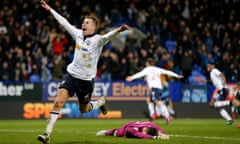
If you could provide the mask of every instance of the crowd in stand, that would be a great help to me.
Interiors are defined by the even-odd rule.
[[[143,68],[145,61],[148,57],[154,57],[157,61],[157,66],[183,74],[185,77],[182,82],[189,83],[191,76],[203,76],[207,77],[206,66],[209,61],[215,62],[217,67],[224,73],[229,82],[240,82],[240,10],[239,8],[240,0],[204,0],[200,1],[196,0],[62,0],[60,1],[50,0],[49,4],[57,11],[69,20],[69,22],[80,28],[83,16],[90,14],[95,14],[100,19],[101,23],[99,30],[100,35],[108,28],[116,27],[123,23],[125,23],[140,30],[145,35],[144,39],[139,40],[137,36],[133,33],[126,35],[123,47],[114,47],[110,43],[104,47],[102,55],[98,66],[97,79],[106,80],[124,80],[126,76],[135,73]],[[67,64],[72,61],[74,49],[74,43],[70,36],[56,22],[53,17],[41,8],[38,0],[0,0],[0,74],[0,81],[28,81],[37,82],[53,80],[60,80],[66,68]]]

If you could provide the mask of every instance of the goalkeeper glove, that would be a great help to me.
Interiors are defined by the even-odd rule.
[[[169,138],[169,136],[165,134],[161,134],[161,135],[151,137],[154,139],[157,140],[159,139],[162,140],[168,140]]]

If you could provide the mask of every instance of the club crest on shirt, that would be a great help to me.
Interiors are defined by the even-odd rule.
[[[91,44],[89,39],[88,41],[87,39],[86,44],[88,46]]]

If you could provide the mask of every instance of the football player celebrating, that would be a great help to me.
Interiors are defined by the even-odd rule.
[[[155,64],[155,60],[152,58],[148,58],[145,65],[146,67],[141,71],[131,76],[129,76],[125,79],[128,81],[132,81],[132,80],[146,76],[146,80],[149,88],[150,90],[150,99],[147,100],[148,107],[150,115],[151,120],[153,120],[160,115],[166,118],[166,124],[168,124],[171,122],[172,118],[172,116],[170,115],[166,106],[162,101],[162,95],[163,85],[161,79],[161,75],[167,75],[172,76],[178,78],[183,78],[183,76],[181,75],[179,75],[171,71],[167,70],[154,66]]]
[[[233,122],[233,121],[230,115],[226,110],[224,107],[225,106],[230,106],[231,102],[232,101],[226,100],[226,99],[228,95],[228,88],[226,83],[226,79],[222,72],[221,72],[216,68],[214,63],[213,62],[209,62],[211,63],[208,63],[207,68],[210,73],[210,78],[213,84],[217,89],[218,91],[216,95],[214,95],[210,102],[210,106],[212,107],[219,108],[220,115],[225,119],[227,120],[227,124],[231,125]]]
[[[213,95],[213,96],[210,102],[210,107],[218,108],[221,116],[228,122],[225,122],[229,125],[233,124],[233,120],[229,113],[227,111],[224,107],[229,106],[232,104],[230,100],[227,100],[228,92],[229,91],[226,83],[226,79],[222,72],[218,70],[215,66],[214,62],[209,62],[207,66],[207,69],[210,73],[210,77],[211,81],[218,91],[217,94]],[[208,82],[208,80],[206,80],[199,78],[198,81],[203,82]]]
[[[106,103],[106,98],[102,97],[96,101],[91,101],[91,96],[93,91],[94,85],[94,80],[96,73],[97,69],[97,65],[103,46],[108,42],[115,36],[124,31],[129,29],[129,26],[124,24],[117,28],[103,35],[96,34],[98,26],[98,21],[96,17],[92,16],[86,16],[82,23],[82,27],[80,30],[72,25],[63,17],[48,5],[45,0],[40,0],[41,6],[46,10],[50,12],[60,25],[64,27],[66,30],[72,37],[75,41],[75,48],[73,61],[68,65],[67,70],[67,74],[64,75],[58,90],[57,96],[54,102],[53,107],[50,113],[50,117],[47,124],[45,133],[38,136],[38,140],[45,144],[50,142],[50,136],[53,130],[53,128],[58,118],[61,109],[64,105],[68,98],[73,96],[75,92],[79,102],[80,111],[83,113],[88,112],[94,109],[100,108],[103,114],[106,114],[108,110]]]

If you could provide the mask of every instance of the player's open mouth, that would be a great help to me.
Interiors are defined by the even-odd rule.
[[[87,29],[85,28],[82,29],[85,33]]]

